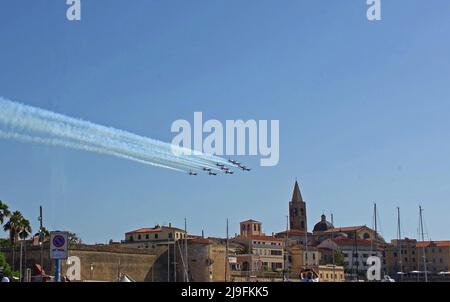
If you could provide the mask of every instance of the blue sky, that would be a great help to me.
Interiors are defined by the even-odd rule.
[[[29,218],[36,230],[39,204],[44,206],[46,224],[49,229],[68,229],[76,232],[89,243],[123,239],[125,231],[168,222],[182,227],[186,216],[190,232],[200,234],[203,228],[207,236],[225,236],[225,219],[230,218],[231,233],[238,232],[238,221],[250,218],[262,221],[266,234],[283,230],[294,181],[298,178],[307,206],[310,230],[323,213],[333,212],[336,225],[372,225],[372,202],[378,203],[382,235],[388,239],[396,237],[396,205],[401,207],[404,236],[417,237],[418,205],[423,204],[428,235],[432,240],[449,239],[450,150],[448,113],[450,109],[450,42],[448,38],[450,2],[414,0],[383,1],[382,22],[367,22],[365,1],[270,0],[108,1],[82,0],[82,22],[74,23],[65,20],[66,1],[43,0],[39,1],[5,0],[0,3],[0,96],[166,141],[172,141],[171,124],[176,119],[193,120],[193,111],[202,111],[205,119],[280,120],[280,163],[275,167],[258,167],[259,158],[239,158],[254,168],[251,173],[225,177],[192,177],[111,157],[65,149],[0,140],[0,198]]]

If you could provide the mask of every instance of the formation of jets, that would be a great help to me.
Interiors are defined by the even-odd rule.
[[[237,161],[228,158],[228,162],[235,166],[237,168],[242,170],[243,171],[251,171],[251,169]],[[226,164],[216,163],[216,165],[220,170],[229,175],[233,174],[235,173],[229,169],[231,168],[225,167],[225,165]],[[211,168],[205,167],[201,169],[206,172],[210,176],[215,176],[218,174],[214,172],[213,172]],[[191,171],[189,171],[189,175],[193,176],[197,176],[199,174],[198,173]]]

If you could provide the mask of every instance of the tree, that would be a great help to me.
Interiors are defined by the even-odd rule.
[[[11,213],[10,213],[8,205],[3,202],[0,199],[0,225],[3,224],[4,220],[5,217],[9,217]]]
[[[15,268],[15,250],[16,244],[19,238],[23,240],[26,239],[31,232],[31,226],[29,221],[23,217],[20,211],[14,211],[10,216],[8,222],[4,226],[4,231],[9,232],[10,240],[12,247],[12,263],[13,271]],[[22,252],[21,254],[20,256],[22,256]]]
[[[69,232],[68,237],[68,242],[70,245],[75,244],[81,244],[82,242],[81,238],[75,233],[71,232]]]
[[[344,256],[342,252],[337,250],[336,250],[332,252],[334,253],[334,255],[335,265],[340,266],[345,266]]]
[[[4,254],[0,253],[0,275],[6,276],[7,277],[11,279],[12,277],[12,271],[10,266],[6,261]]]
[[[4,231],[9,232],[9,236],[11,243],[12,246],[16,246],[15,245],[19,237],[19,233],[21,232],[21,225],[24,218],[22,214],[18,211],[14,211],[10,216],[9,220],[8,221],[4,226]]]
[[[29,235],[30,235],[32,231],[30,223],[28,219],[23,218],[20,222],[18,233],[19,238],[23,240],[27,239]]]

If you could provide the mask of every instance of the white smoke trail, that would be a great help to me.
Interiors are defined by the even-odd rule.
[[[20,142],[37,144],[63,147],[81,150],[106,155],[112,155],[117,157],[126,159],[140,163],[163,168],[169,169],[180,172],[184,172],[184,170],[179,169],[155,163],[137,159],[132,157],[110,151],[106,151],[102,149],[74,143],[67,142],[62,140],[54,139],[48,139],[21,134],[4,132],[5,131],[0,130],[0,138],[6,139],[10,139],[15,140]]]
[[[177,154],[189,154],[190,160],[192,162],[196,162],[203,166],[208,166],[214,169],[216,168],[215,163],[219,162],[227,165],[232,166],[229,162],[219,157],[208,154],[196,152],[192,150],[178,146],[159,141],[149,138],[140,136],[126,131],[100,125],[66,116],[46,110],[34,108],[26,105],[22,105],[26,110],[33,113],[33,115],[42,117],[51,121],[56,121],[74,127],[99,135],[113,139],[123,141],[129,143],[136,144],[144,148],[150,148],[156,151],[160,151],[164,153]],[[13,107],[17,103],[10,102]]]
[[[183,154],[187,149],[144,137],[125,131],[99,125],[41,109],[9,101],[0,97],[0,125],[10,130],[3,133],[3,138],[8,138],[31,142],[61,146],[116,156],[148,164],[152,163],[157,166],[167,168],[171,167],[175,170],[200,170],[207,167],[218,170],[214,163],[226,161],[222,158],[202,153],[188,156]],[[173,150],[178,150],[182,154],[174,154]]]

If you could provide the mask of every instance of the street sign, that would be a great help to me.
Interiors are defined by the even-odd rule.
[[[50,232],[50,259],[67,259],[68,257],[68,232],[63,232],[58,231],[54,232]]]

